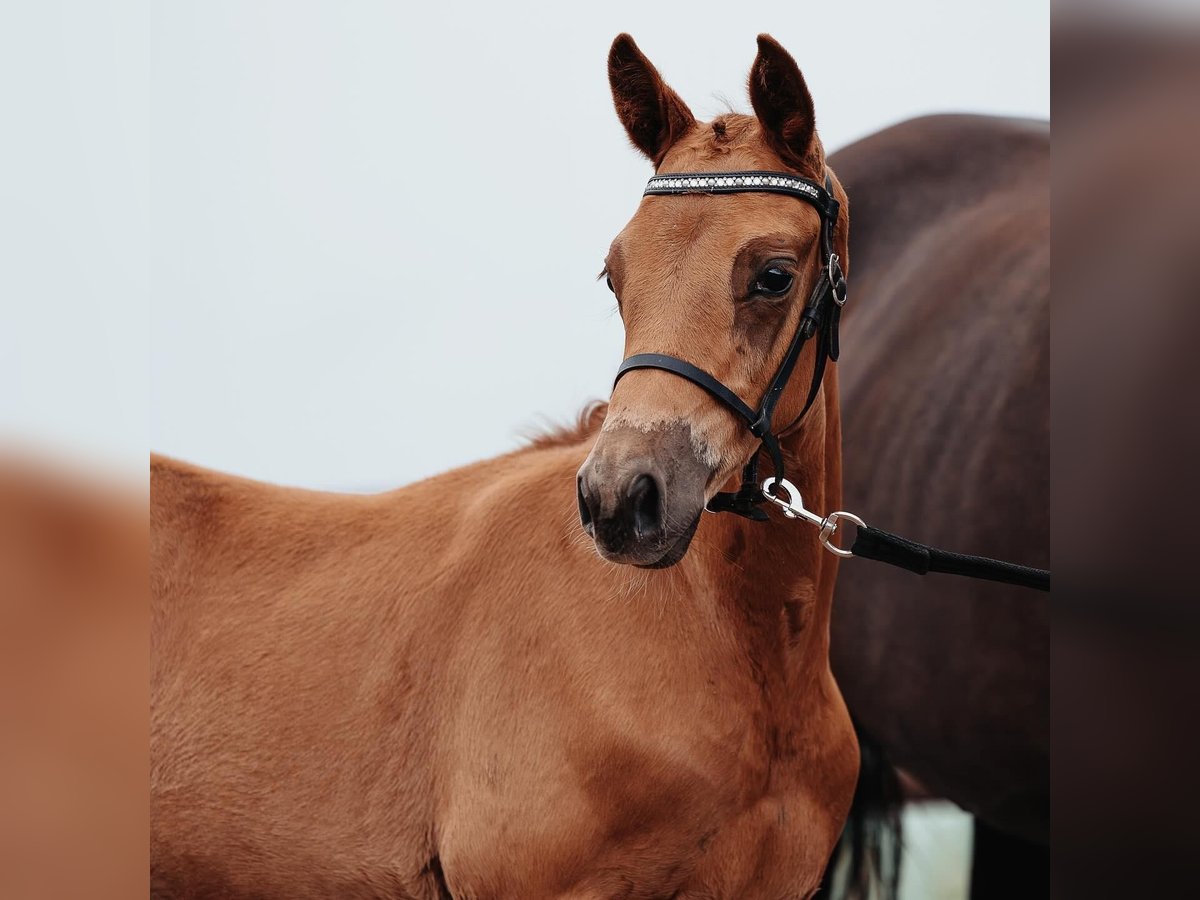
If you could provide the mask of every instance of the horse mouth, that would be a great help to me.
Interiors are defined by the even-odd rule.
[[[644,564],[635,564],[638,568],[649,569],[665,569],[674,566],[685,556],[700,521],[703,509],[694,518],[688,527],[656,562]]]

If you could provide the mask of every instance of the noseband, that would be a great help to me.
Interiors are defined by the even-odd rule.
[[[718,492],[706,506],[710,512],[732,512],[753,520],[766,521],[769,516],[757,506],[765,499],[757,481],[757,459],[764,448],[772,460],[776,480],[785,477],[779,437],[800,423],[813,404],[821,385],[827,361],[836,361],[839,353],[838,326],[841,310],[847,299],[845,278],[833,245],[833,232],[839,216],[839,204],[832,194],[832,181],[827,173],[824,186],[799,176],[777,172],[746,171],[742,172],[670,174],[651,177],[643,196],[681,194],[777,193],[798,198],[814,206],[820,217],[821,270],[786,352],[757,409],[750,406],[711,374],[687,361],[666,354],[644,353],[626,358],[619,368],[613,385],[629,372],[638,369],[661,369],[687,379],[709,393],[746,422],[748,429],[761,442],[742,473],[742,484],[736,492]],[[783,429],[776,430],[771,426],[775,407],[788,383],[803,348],[815,335],[818,341],[815,366],[806,401],[799,415]]]

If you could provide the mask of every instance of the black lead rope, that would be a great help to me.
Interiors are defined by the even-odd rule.
[[[675,173],[652,176],[643,195],[720,194],[755,192],[777,193],[795,197],[811,204],[821,217],[820,240],[822,267],[786,352],[757,409],[748,404],[715,377],[691,363],[666,354],[646,353],[630,356],[620,365],[613,385],[631,370],[652,368],[670,372],[695,383],[744,420],[761,445],[744,468],[738,491],[717,493],[706,507],[711,512],[730,512],[759,522],[769,518],[760,505],[766,500],[782,508],[789,518],[801,518],[820,528],[820,542],[838,556],[870,558],[921,574],[938,572],[994,581],[1049,591],[1050,572],[976,556],[965,555],[932,548],[866,525],[855,515],[840,510],[823,517],[805,509],[799,491],[786,479],[779,437],[800,423],[810,410],[820,390],[828,360],[836,362],[840,352],[838,334],[841,311],[847,299],[846,281],[833,245],[833,233],[840,211],[828,172],[823,185],[789,173],[753,171],[711,173]],[[773,412],[809,339],[818,338],[812,380],[801,413],[787,426],[779,431],[772,428]],[[846,551],[832,542],[841,519],[849,519],[858,525],[858,534],[852,548]],[[775,475],[758,484],[757,459],[763,449],[771,458]]]
[[[930,573],[942,573],[1009,584],[1044,591],[1050,591],[1050,571],[982,557],[952,552],[927,546],[870,526],[860,526],[850,552],[853,556],[879,561],[923,575]]]

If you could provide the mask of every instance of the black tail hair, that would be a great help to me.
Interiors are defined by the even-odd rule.
[[[855,721],[860,748],[861,760],[857,785],[848,819],[827,866],[821,887],[813,900],[897,900],[898,896],[902,843],[901,815],[903,795],[897,774],[880,744],[864,732]]]

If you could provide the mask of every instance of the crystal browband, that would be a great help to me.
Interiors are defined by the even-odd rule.
[[[670,173],[653,176],[648,182],[643,196],[695,193],[722,194],[752,192],[765,192],[792,195],[808,201],[836,220],[838,203],[827,189],[816,183],[804,178],[784,173],[764,171],[738,171],[713,173]]]

